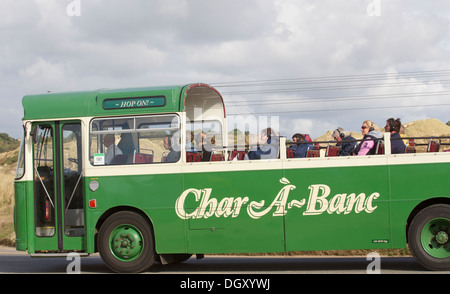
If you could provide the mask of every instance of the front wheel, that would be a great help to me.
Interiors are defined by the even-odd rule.
[[[136,213],[127,211],[118,212],[110,216],[103,224],[100,229],[98,238],[99,241],[98,246],[101,258],[110,269],[116,272],[132,273],[145,271],[154,263],[155,257],[153,236],[149,225],[145,218]]]
[[[449,240],[450,226],[450,205],[442,204],[438,204],[427,207],[418,213],[414,218],[408,232],[408,241],[410,249],[418,263],[424,267],[431,270],[450,270],[450,244]]]

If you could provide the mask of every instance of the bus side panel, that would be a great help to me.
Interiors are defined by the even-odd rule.
[[[27,188],[28,182],[22,181],[21,182],[17,181],[14,186],[15,190],[14,220],[14,225],[16,240],[16,249],[19,251],[26,251],[28,247],[27,228]]]
[[[188,231],[188,249],[190,253],[243,253],[266,252],[284,252],[283,223],[283,217],[274,218],[270,215],[263,216],[256,221],[244,213],[238,219],[234,218],[226,219],[220,218],[196,220],[190,219]],[[247,206],[240,208],[245,211]]]
[[[390,165],[391,191],[392,205],[391,219],[393,248],[403,248],[406,244],[406,226],[407,220],[414,208],[420,203],[429,199],[438,198],[450,198],[450,181],[445,180],[450,173],[450,163],[434,163],[432,164],[417,164],[395,165]]]
[[[242,171],[238,170],[227,172],[191,173],[183,173],[185,197],[184,203],[188,224],[188,248],[190,253],[221,253],[264,252],[284,252],[284,205],[282,200],[277,201],[277,196],[283,186],[279,181],[282,176],[282,170],[250,170]],[[194,195],[198,196],[197,201]]]
[[[296,187],[291,193],[290,199],[296,199],[302,202],[301,207],[287,206],[286,221],[286,251],[322,250],[366,249],[379,248],[389,248],[390,243],[389,230],[389,192],[387,178],[387,165],[371,166],[328,168],[285,169],[286,178]]]
[[[174,207],[166,207],[162,209],[149,210],[148,214],[150,217],[154,227],[155,243],[155,251],[160,254],[168,253],[188,253],[186,237],[186,229],[187,225],[185,220],[180,219],[174,216]]]
[[[91,177],[86,179],[87,183],[93,180],[98,181],[98,189],[94,191],[88,189],[86,193],[86,202],[92,199],[96,199],[97,208],[87,208],[88,227],[94,227],[99,217],[108,210],[119,207],[132,209],[142,211],[147,215],[152,224],[154,230],[156,250],[159,253],[179,253],[186,252],[185,229],[185,221],[176,216],[174,207],[176,197],[181,194],[181,176],[178,172],[174,174],[146,175],[125,176]],[[92,235],[93,231],[88,233]],[[87,247],[92,248],[92,245]],[[90,243],[92,243],[92,237]]]

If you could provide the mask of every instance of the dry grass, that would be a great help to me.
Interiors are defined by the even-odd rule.
[[[4,216],[8,216],[12,215],[12,211],[14,204],[14,184],[15,166],[11,165],[7,166],[0,166],[0,217]]]
[[[14,233],[13,218],[14,196],[14,185],[15,165],[7,165],[3,166],[0,166],[0,245],[13,246],[15,238]]]
[[[309,256],[366,256],[372,252],[376,252],[382,256],[410,256],[412,255],[409,249],[406,248],[402,249],[380,249],[348,250],[336,250],[314,251],[299,251],[267,253],[245,253],[247,254],[238,253],[216,254],[219,255],[225,255],[248,256]]]

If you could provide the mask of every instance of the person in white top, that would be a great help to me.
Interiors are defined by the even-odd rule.
[[[114,143],[114,135],[112,134],[108,134],[104,137],[103,142],[104,146],[107,147],[107,151],[105,155],[105,164],[110,164],[112,160],[113,160],[115,156],[123,154],[119,147],[117,147]]]

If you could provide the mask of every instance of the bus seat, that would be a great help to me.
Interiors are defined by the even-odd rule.
[[[431,138],[427,148],[427,152],[439,152],[440,147],[440,143],[437,142],[432,139]]]
[[[247,153],[248,152],[244,151],[232,150],[229,157],[229,161],[230,161],[236,158],[237,156],[237,160],[244,160]]]
[[[295,158],[295,150],[287,148],[286,149],[286,157],[289,158]]]
[[[338,146],[328,144],[325,156],[328,157],[332,157],[339,156],[339,153],[340,147]]]
[[[224,155],[222,154],[211,154],[210,161],[224,161]]]
[[[406,144],[405,153],[416,153],[415,143],[414,139],[409,139],[409,142]]]
[[[148,153],[141,153],[136,151],[138,150],[134,150],[133,161],[133,163],[153,163],[154,156],[153,154],[153,150],[148,149],[147,152]],[[141,150],[142,152],[142,149]]]
[[[375,154],[380,155],[384,154],[384,142],[382,141],[378,141],[377,144]]]
[[[201,153],[195,152],[186,152],[186,158],[187,162],[200,162],[202,157]]]
[[[318,143],[314,143],[314,145],[313,146],[309,146],[307,152],[306,157],[320,157],[320,155],[319,151],[320,147]]]
[[[133,163],[152,163],[153,161],[153,154],[149,154],[135,153],[134,155],[134,159]]]

